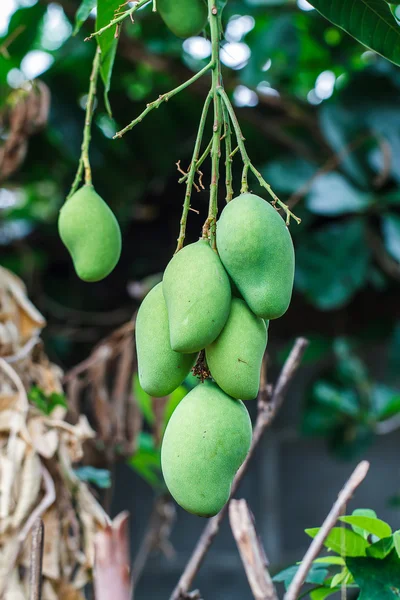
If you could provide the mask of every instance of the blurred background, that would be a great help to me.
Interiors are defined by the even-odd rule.
[[[223,15],[225,38],[221,52],[225,87],[233,99],[252,160],[283,201],[293,205],[302,225],[290,224],[297,257],[294,298],[287,315],[270,325],[268,378],[273,381],[296,336],[307,336],[311,344],[280,414],[261,445],[238,495],[248,499],[274,572],[300,559],[309,542],[303,529],[320,525],[353,466],[363,457],[371,460],[371,471],[349,508],[372,508],[395,529],[400,528],[400,474],[398,454],[400,435],[400,74],[398,68],[362,46],[320,16],[305,0],[229,0]],[[144,105],[189,77],[209,60],[211,44],[204,36],[178,40],[149,9],[140,11],[121,33],[109,96],[113,117],[108,114],[100,92],[94,118],[91,153],[94,185],[116,214],[123,233],[123,254],[115,271],[101,283],[87,284],[77,279],[70,259],[57,234],[57,214],[71,185],[79,158],[87,90],[95,44],[83,40],[94,30],[94,13],[74,36],[77,0],[0,0],[0,136],[3,146],[15,132],[10,164],[0,167],[0,264],[18,274],[27,285],[30,297],[49,322],[42,335],[49,358],[66,371],[87,357],[99,341],[131,318],[143,296],[165,267],[175,249],[184,192],[175,163],[188,167],[208,82],[204,78],[165,104],[119,141],[111,137],[143,110]],[[155,496],[164,508],[165,540],[153,548],[137,588],[137,598],[165,599],[174,586],[205,522],[163,502],[157,437],[153,430],[156,408],[135,383],[134,394],[145,419],[135,454],[110,466],[99,459],[89,479],[114,514],[127,508],[131,514],[131,542],[134,556],[143,553],[142,541]],[[229,526],[225,523],[196,581],[205,598],[231,599],[252,597]],[[50,89],[49,123],[39,131],[18,128],[11,112],[34,79],[45,102]],[[188,224],[188,241],[198,239],[207,210],[208,190],[194,193]],[[233,163],[236,193],[240,192],[240,160]],[[188,381],[171,401],[176,403],[190,386]],[[204,181],[209,181],[209,164],[203,165]],[[264,195],[253,180],[252,191]],[[219,204],[223,207],[224,191],[222,185]],[[107,489],[112,474],[113,489]]]

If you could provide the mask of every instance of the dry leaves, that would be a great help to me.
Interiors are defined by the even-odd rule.
[[[15,275],[0,266],[0,598],[7,600],[28,600],[29,535],[35,519],[41,515],[45,525],[45,539],[43,600],[66,599],[83,600],[82,589],[90,579],[94,556],[94,541],[96,534],[109,524],[109,519],[86,485],[78,479],[72,465],[83,457],[83,442],[94,437],[94,432],[85,417],[79,415],[74,426],[65,421],[66,409],[58,405],[48,417],[28,402],[27,393],[33,385],[39,387],[46,395],[62,392],[62,372],[46,358],[39,335],[46,321],[28,299],[24,285]],[[38,107],[35,119],[37,124],[43,116]]]

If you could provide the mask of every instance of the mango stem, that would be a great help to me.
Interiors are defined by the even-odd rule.
[[[248,181],[248,174],[249,170],[254,174],[257,179],[260,186],[266,189],[269,194],[272,198],[272,204],[278,211],[277,204],[286,214],[286,225],[290,225],[290,219],[292,218],[299,224],[302,220],[296,216],[283,201],[280,200],[271,187],[264,179],[259,171],[255,168],[250,159],[245,146],[245,139],[242,133],[238,120],[228,96],[226,92],[222,86],[218,86],[218,94],[219,94],[231,120],[237,141],[238,147],[240,151],[243,163],[242,180],[241,193],[245,193],[249,190]]]
[[[82,179],[83,174],[84,173],[85,185],[92,185],[92,177],[89,156],[89,151],[91,136],[91,128],[93,116],[95,99],[96,97],[97,83],[100,65],[100,56],[101,52],[99,47],[97,47],[94,58],[91,72],[89,89],[87,99],[83,137],[81,148],[81,154],[76,175],[67,198],[67,200],[75,193]]]

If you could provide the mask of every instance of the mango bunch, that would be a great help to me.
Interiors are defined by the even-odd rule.
[[[119,259],[121,251],[121,232],[117,221],[112,211],[104,201],[96,192],[92,185],[84,185],[67,200],[61,209],[58,222],[59,233],[72,258],[77,275],[83,280],[89,282],[95,282],[105,278],[115,267]]]
[[[186,511],[202,516],[212,516],[219,512],[228,499],[233,478],[246,457],[250,447],[252,434],[250,417],[242,401],[254,399],[258,394],[262,361],[267,344],[269,320],[280,317],[288,308],[292,292],[294,273],[294,251],[291,238],[283,219],[269,203],[252,194],[242,194],[226,205],[217,224],[216,235],[217,253],[205,239],[188,245],[176,254],[167,266],[161,283],[151,290],[144,300],[138,312],[136,324],[136,339],[139,381],[145,392],[156,397],[166,396],[182,383],[195,364],[200,351],[204,350],[211,379],[199,384],[180,402],[170,419],[163,440],[161,456],[164,479],[173,497]]]

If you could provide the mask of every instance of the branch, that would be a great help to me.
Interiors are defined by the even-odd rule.
[[[289,385],[299,366],[308,343],[305,338],[297,338],[289,356],[286,360],[272,394],[270,396],[268,387],[265,383],[260,387],[257,420],[254,428],[252,444],[245,461],[237,473],[232,485],[230,499],[234,496],[248,467],[250,461],[259,442],[265,430],[269,427],[281,406]],[[175,589],[170,597],[170,600],[183,600],[186,596],[201,565],[214,539],[218,533],[220,525],[228,510],[228,502],[221,511],[214,517],[210,519],[203,532]]]
[[[130,573],[130,562],[128,522],[129,516],[127,512],[122,512],[104,530],[97,533],[95,537],[94,589],[96,600],[130,600],[132,596],[132,585]]]
[[[125,20],[128,16],[132,19],[132,14],[140,8],[144,6],[150,2],[150,0],[139,0],[130,8],[126,11],[118,15],[118,8],[115,12],[116,16],[106,25],[97,31],[94,32],[89,36],[85,38],[85,41],[89,41],[96,36],[99,36],[110,28],[118,25],[121,21]],[[116,35],[118,35],[118,28],[116,31]]]
[[[248,191],[248,171],[250,170],[256,177],[260,186],[265,188],[269,194],[273,199],[272,203],[275,208],[277,203],[286,213],[286,224],[289,225],[291,217],[299,224],[302,221],[298,217],[294,215],[287,205],[279,199],[270,186],[264,179],[259,171],[255,168],[250,159],[244,143],[245,139],[242,133],[237,117],[227,94],[222,86],[217,90],[226,108],[232,123],[235,133],[238,145],[241,153],[243,165],[241,193],[244,193]]]
[[[370,466],[368,461],[362,461],[358,465],[345,485],[339,494],[338,498],[329,513],[315,538],[314,538],[301,563],[299,568],[284,597],[284,600],[296,600],[301,587],[304,583],[313,562],[318,555],[329,533],[334,526],[344,507],[353,494],[355,490],[362,482],[366,476]]]
[[[254,523],[254,518],[249,509],[246,500],[231,500],[229,507],[229,515],[231,528],[237,544],[251,589],[256,600],[279,600],[268,570],[268,562],[261,542],[257,534]]]
[[[170,91],[159,96],[158,99],[148,104],[145,110],[135,119],[128,125],[126,127],[115,134],[113,139],[120,138],[128,131],[130,130],[143,120],[145,116],[154,109],[158,108],[162,103],[167,101],[199,79],[209,70],[213,68],[213,63],[211,60],[205,67],[196,73],[189,79],[177,87]]]
[[[42,596],[42,569],[43,559],[44,537],[44,527],[42,519],[38,518],[35,523],[32,532],[31,560],[30,569],[30,594],[29,596],[30,600],[41,600]]]
[[[185,198],[184,200],[182,216],[180,222],[180,227],[179,236],[177,242],[177,247],[175,253],[182,249],[185,238],[187,218],[190,207],[190,204],[192,189],[196,172],[201,163],[200,162],[203,156],[199,160],[199,154],[203,137],[206,121],[212,97],[211,93],[209,93],[206,98],[202,112],[191,163],[189,169],[187,176],[182,177],[179,181],[180,182],[187,178]],[[207,146],[206,151],[209,151]]]

